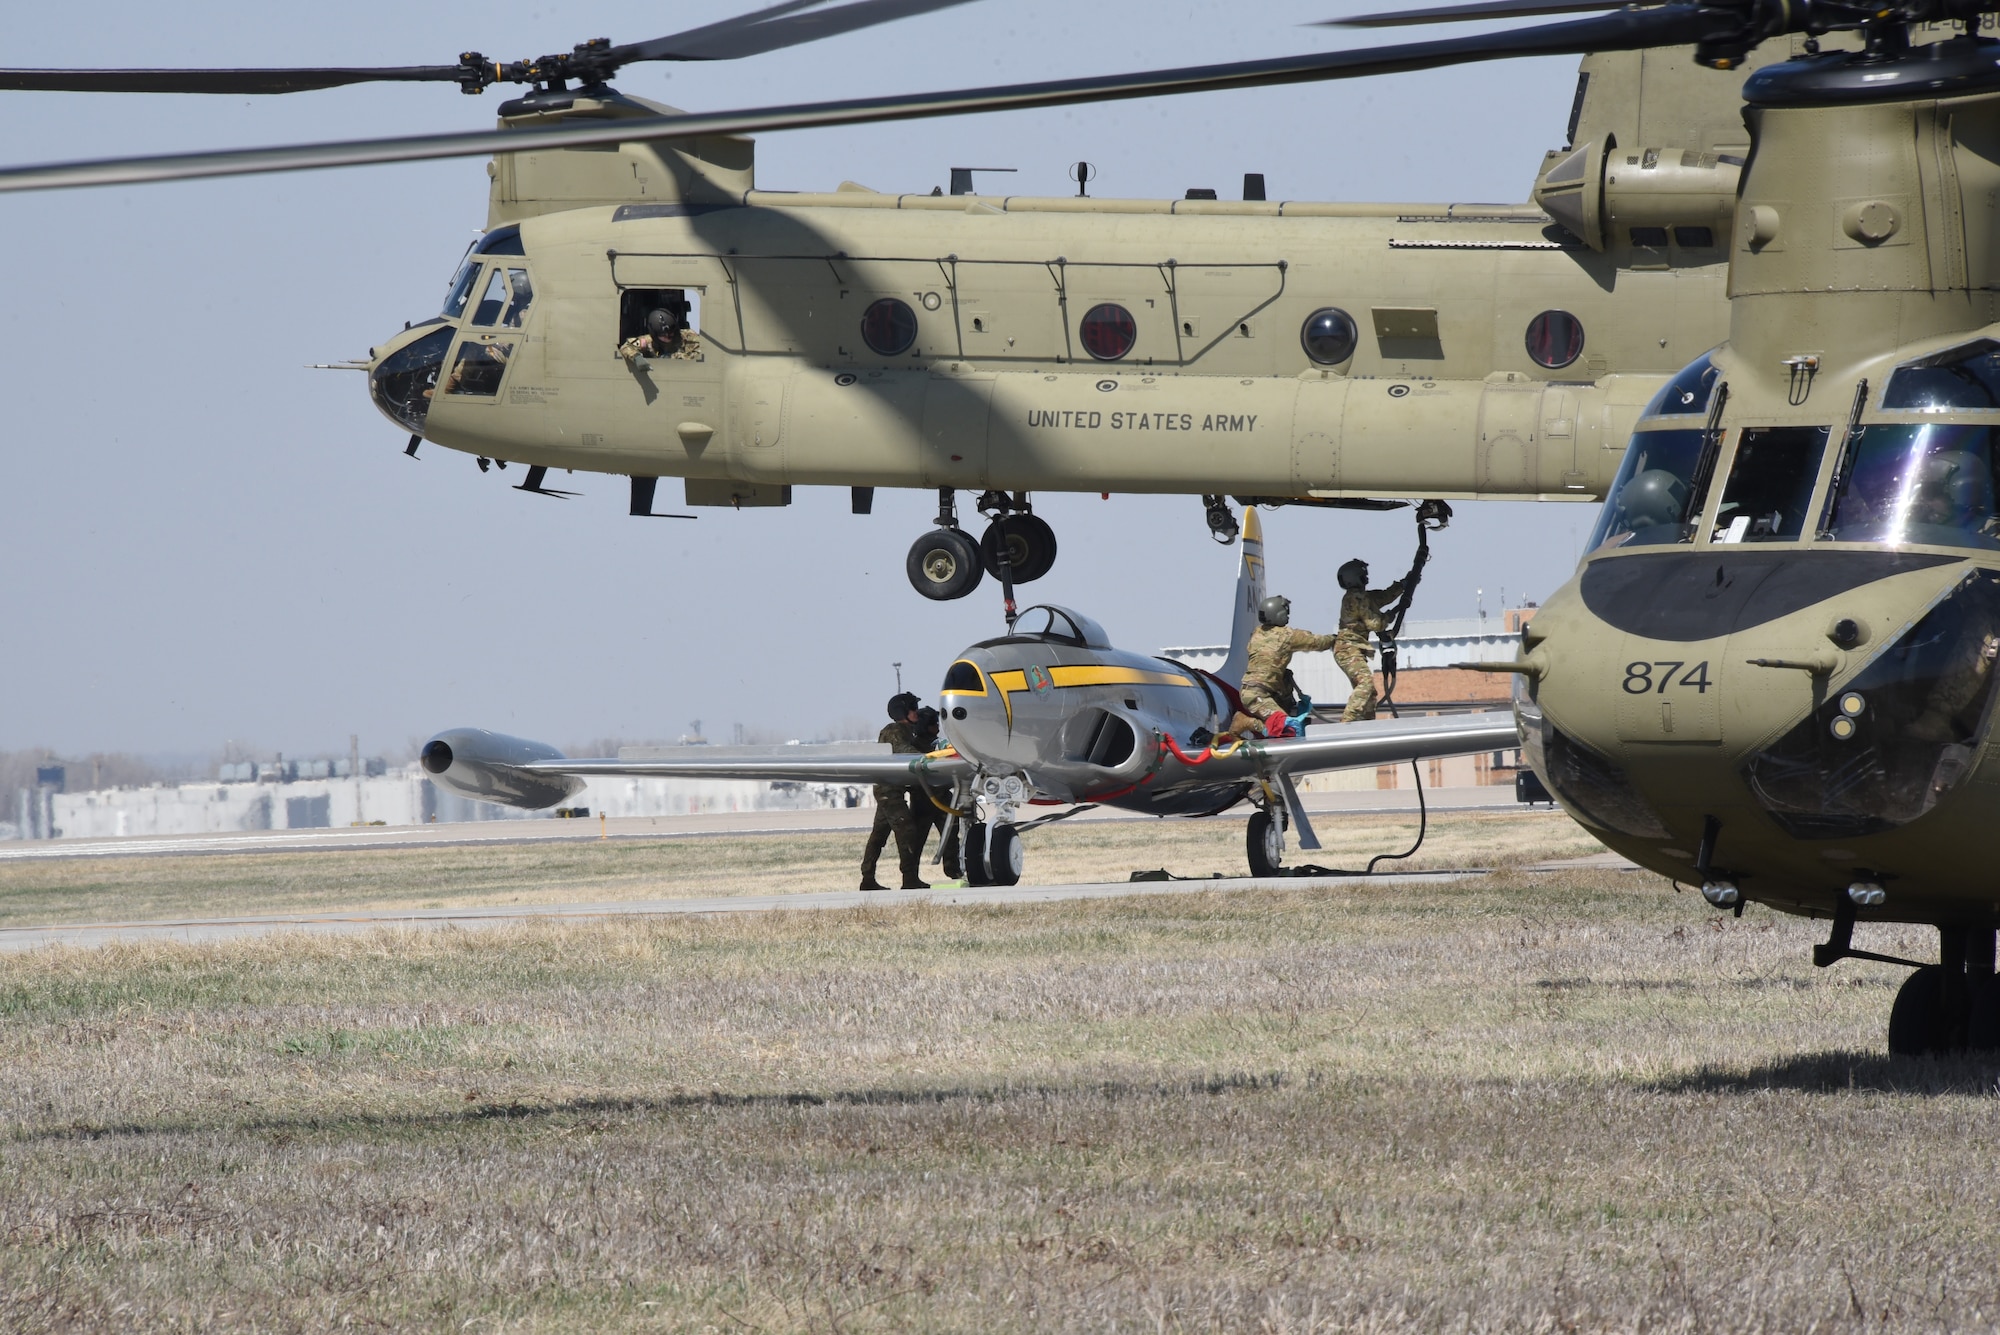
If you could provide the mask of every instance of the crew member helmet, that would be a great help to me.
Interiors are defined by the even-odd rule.
[[[1260,624],[1266,626],[1284,626],[1288,624],[1291,605],[1289,599],[1281,595],[1272,595],[1263,599],[1258,605],[1258,615]]]
[[[897,722],[905,721],[909,713],[918,709],[921,701],[911,692],[902,692],[890,698],[887,704],[887,712],[890,719]]]
[[[1365,590],[1369,580],[1369,567],[1365,561],[1357,558],[1344,563],[1337,572],[1337,581],[1344,590],[1353,591]]]
[[[646,331],[656,339],[669,338],[680,329],[682,322],[676,313],[669,309],[656,307],[646,315]]]

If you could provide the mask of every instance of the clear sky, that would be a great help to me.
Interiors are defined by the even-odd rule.
[[[433,446],[414,464],[355,374],[303,368],[352,357],[437,306],[455,263],[485,215],[483,159],[0,199],[7,307],[0,331],[5,417],[0,747],[187,752],[236,741],[289,753],[396,748],[448,725],[477,724],[549,739],[677,736],[693,718],[809,735],[845,717],[875,718],[894,683],[890,663],[928,690],[958,649],[998,627],[998,587],[940,606],[909,590],[902,559],[936,504],[931,492],[883,492],[871,517],[851,517],[845,490],[799,489],[794,507],[672,522],[626,519],[624,479],[577,475],[581,498],[563,503],[509,491],[519,473],[479,475],[471,459]],[[767,188],[929,190],[955,165],[1018,166],[1011,193],[1069,193],[1068,163],[1093,161],[1098,195],[1177,196],[1192,185],[1234,194],[1245,171],[1265,172],[1273,198],[1523,201],[1544,150],[1561,145],[1575,62],[1544,59],[1377,80],[767,137],[758,144],[758,180]],[[1293,0],[981,0],[945,13],[740,63],[633,67],[617,80],[625,91],[697,110],[1281,55],[1380,39],[1300,25],[1375,5]],[[365,0],[310,6],[219,0],[183,7],[110,0],[84,8],[29,6],[9,18],[2,64],[63,66],[450,63],[462,49],[520,59],[598,36],[637,41],[751,7],[732,3],[440,6]],[[467,98],[447,86],[384,86],[257,99],[0,93],[0,157],[19,162],[486,127],[503,93]],[[1063,546],[1055,573],[1022,593],[1079,606],[1135,650],[1222,637],[1236,554],[1207,539],[1196,498],[1038,497]],[[1472,504],[1440,539],[1416,618],[1471,615],[1480,586],[1488,606],[1546,594],[1569,573],[1592,512],[1568,505]],[[1333,568],[1352,553],[1399,574],[1412,551],[1410,518],[1283,510],[1266,515],[1273,586],[1292,596],[1299,624],[1330,628],[1338,601]]]

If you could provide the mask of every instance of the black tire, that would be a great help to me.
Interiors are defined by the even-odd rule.
[[[936,601],[951,601],[967,596],[979,585],[984,573],[978,546],[960,529],[938,527],[921,536],[911,547],[906,560],[906,574],[913,588],[927,598]]]
[[[1918,967],[1905,981],[1894,999],[1888,1029],[1888,1046],[1891,1054],[1897,1056],[1941,1055],[1956,1046],[1953,1040],[1964,1031],[1949,1012],[1945,972],[1939,965]]]
[[[2000,978],[1989,976],[1968,978],[1968,992],[1970,1000],[1970,1012],[1967,1022],[1967,1047],[1973,1051],[1992,1052],[2000,1049]]]
[[[1254,811],[1249,820],[1246,841],[1248,861],[1251,876],[1259,878],[1270,878],[1284,875],[1282,864],[1283,849],[1282,828],[1269,811]]]
[[[969,886],[982,886],[990,884],[986,868],[986,854],[987,826],[981,822],[972,822],[967,826],[962,841],[962,857],[964,878]]]
[[[1019,833],[1010,825],[1000,824],[990,827],[986,841],[986,865],[990,884],[1005,886],[1016,885],[1020,881],[1023,869],[1023,851]]]
[[[1016,514],[999,517],[990,523],[980,541],[981,560],[987,573],[998,580],[1007,576],[1002,567],[1003,560],[1012,559],[1011,579],[1015,583],[1025,583],[1040,579],[1052,570],[1057,554],[1057,541],[1052,528],[1043,520],[1031,514]]]

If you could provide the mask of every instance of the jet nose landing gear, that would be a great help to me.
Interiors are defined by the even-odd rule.
[[[913,587],[926,598],[945,602],[972,594],[985,574],[1016,584],[1030,582],[1048,574],[1057,556],[1057,540],[1051,526],[1031,512],[1026,494],[989,491],[980,495],[977,508],[991,519],[981,539],[976,542],[958,525],[953,491],[940,488],[940,509],[932,531],[921,536],[912,546],[906,560],[906,573]]]

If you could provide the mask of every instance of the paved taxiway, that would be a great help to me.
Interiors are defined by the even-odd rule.
[[[656,817],[499,820],[451,824],[281,830],[0,843],[0,861],[75,858],[345,851],[464,845],[509,845],[580,839],[655,839],[867,831],[872,823],[873,808],[759,811]],[[1416,812],[1415,790],[1361,790],[1303,795],[1308,815]],[[1426,796],[1433,813],[1515,807],[1510,786],[1438,789]],[[1144,821],[1158,818],[1098,807],[1069,818],[1080,821]],[[1208,819],[1247,820],[1249,806]]]

